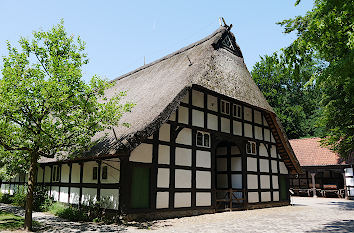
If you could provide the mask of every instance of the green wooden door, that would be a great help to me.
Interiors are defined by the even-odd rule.
[[[279,181],[280,201],[284,201],[288,200],[288,183],[287,176],[285,175],[280,175],[279,177]]]
[[[149,208],[149,206],[150,200],[149,202],[150,194],[150,168],[142,167],[133,167],[132,174],[131,195],[131,208]]]

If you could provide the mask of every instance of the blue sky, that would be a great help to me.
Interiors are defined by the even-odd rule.
[[[46,30],[64,19],[66,29],[70,34],[79,35],[87,44],[86,50],[91,62],[84,68],[85,81],[96,74],[111,80],[144,64],[144,55],[147,63],[151,62],[178,49],[196,41],[210,34],[219,27],[218,18],[223,16],[228,24],[233,24],[232,32],[234,33],[243,53],[247,65],[250,71],[261,55],[269,54],[286,46],[293,40],[296,36],[283,34],[281,26],[275,24],[276,22],[299,15],[303,15],[312,8],[313,0],[303,0],[299,6],[294,6],[295,0],[273,0],[263,1],[259,0],[209,1],[186,1],[182,0],[170,1],[136,1],[132,0],[128,1],[81,1],[77,0],[45,1],[32,0],[28,1],[9,1],[0,0],[0,57],[6,55],[6,40],[13,44],[17,43],[20,36],[31,37],[32,31],[41,29]]]

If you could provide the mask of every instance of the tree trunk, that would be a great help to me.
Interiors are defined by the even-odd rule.
[[[35,152],[30,154],[31,159],[29,172],[28,177],[28,184],[26,201],[25,212],[25,216],[24,227],[26,231],[32,231],[32,218],[33,200],[33,196],[35,185],[36,179],[35,181],[36,176],[38,159],[38,154]]]

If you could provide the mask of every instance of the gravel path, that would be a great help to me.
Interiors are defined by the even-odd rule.
[[[34,220],[42,223],[45,227],[41,232],[137,232],[152,232],[156,233],[163,232],[239,232],[288,232],[354,232],[354,201],[330,198],[320,198],[292,197],[293,206],[270,208],[246,211],[238,211],[213,214],[156,221],[143,224],[132,224],[127,226],[109,225],[103,225],[92,223],[77,223],[69,222],[46,213],[33,213]],[[0,208],[9,211],[19,214],[23,214],[23,210],[8,205],[0,204]]]

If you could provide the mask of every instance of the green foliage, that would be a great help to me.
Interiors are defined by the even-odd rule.
[[[318,66],[313,63],[301,67],[301,69],[296,72],[300,72],[302,79],[303,80],[295,79],[295,72],[292,68],[287,66],[286,61],[283,54],[274,53],[270,56],[261,57],[261,61],[257,62],[252,69],[251,73],[254,80],[281,121],[288,137],[291,139],[308,136],[315,136],[319,134],[321,130],[316,124],[316,120],[321,110],[318,101],[319,103],[320,90],[316,87],[314,83],[304,81],[312,76],[313,73],[317,72]]]
[[[24,208],[25,208],[26,200],[26,194],[27,196],[26,187],[24,186],[20,186],[14,193],[12,197],[11,198],[12,201],[11,204]]]
[[[288,65],[298,71],[303,65],[316,60],[322,60],[324,65],[322,71],[311,77],[319,85],[322,90],[322,99],[323,111],[321,115],[321,123],[325,130],[324,138],[323,142],[339,153],[344,157],[350,156],[354,149],[354,71],[353,67],[354,63],[354,5],[352,0],[344,0],[340,1],[332,0],[315,0],[313,9],[304,16],[299,16],[293,19],[285,20],[279,23],[285,28],[285,33],[297,32],[297,37],[293,43],[288,47],[284,49]]]
[[[50,205],[51,206],[53,202],[53,201],[51,197],[49,197],[48,188],[44,186],[36,186],[34,191],[33,198],[33,210],[36,211],[45,212],[43,211],[48,211]]]
[[[12,196],[9,194],[0,192],[0,201],[1,203],[10,204],[12,203]]]

